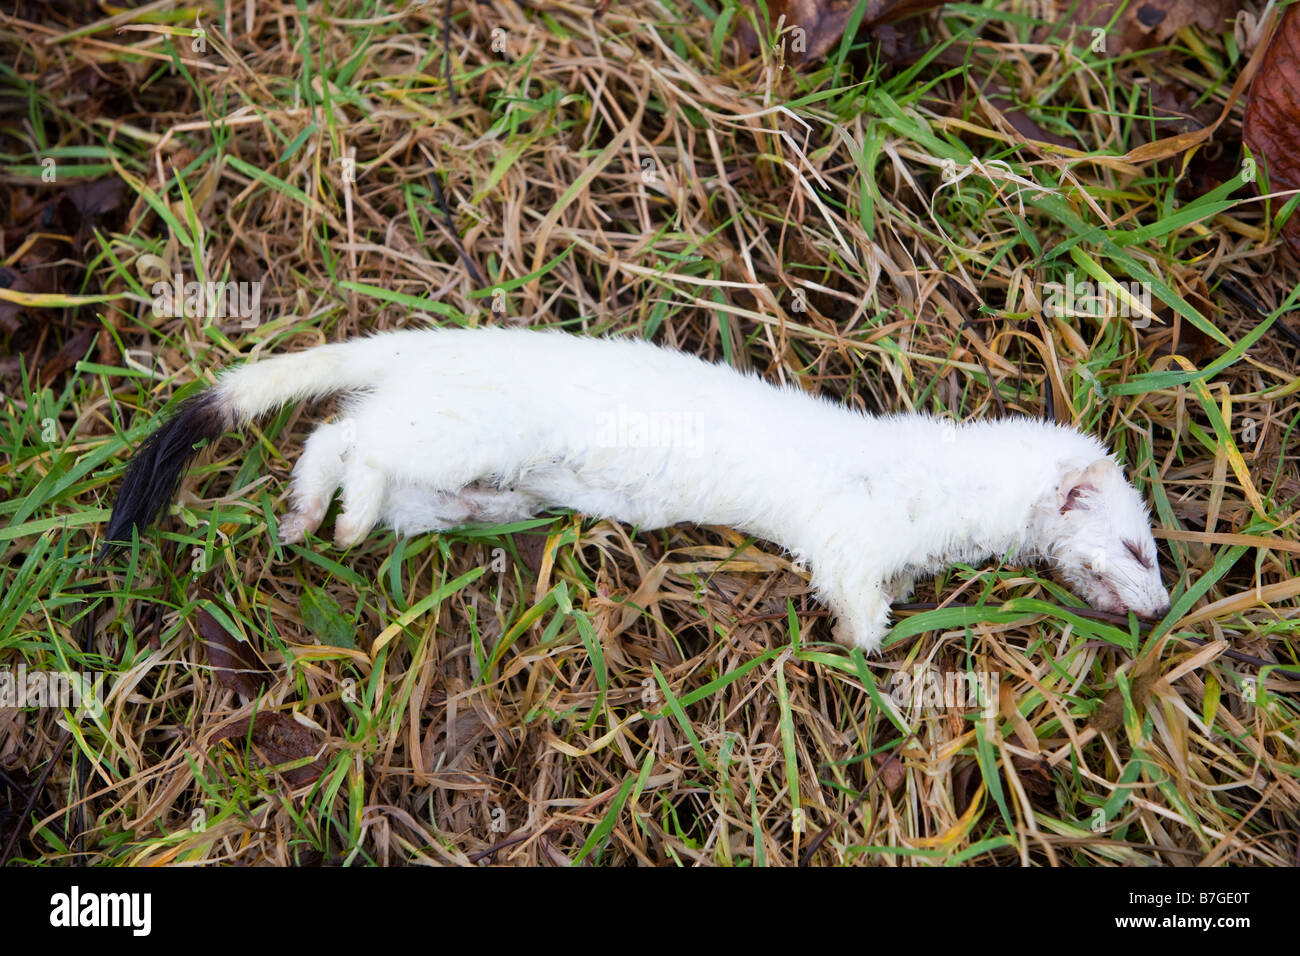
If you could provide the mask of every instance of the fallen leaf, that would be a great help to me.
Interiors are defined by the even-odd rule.
[[[1107,692],[1100,705],[1088,721],[1088,725],[1102,733],[1113,732],[1123,725],[1125,701],[1121,688],[1117,685]],[[1139,709],[1144,705],[1149,685],[1154,681],[1156,675],[1140,675],[1132,679],[1130,689],[1130,698]]]
[[[28,838],[31,817],[23,815],[33,789],[40,781],[40,774],[29,772],[16,763],[0,765],[0,851],[4,848],[14,836],[14,829],[20,830],[15,845],[14,856],[23,857],[39,852],[32,845]],[[32,810],[38,819],[54,809],[50,797],[53,786],[46,786],[36,798]],[[11,759],[17,760],[17,755],[10,755]]]
[[[546,539],[544,535],[529,532],[510,535],[514,543],[516,552],[531,576],[536,577],[540,572],[545,554]]]
[[[110,177],[99,180],[71,185],[65,191],[64,195],[71,203],[83,220],[96,218],[114,209],[121,203],[126,191],[125,183],[117,177]]]
[[[97,337],[97,330],[89,325],[81,325],[60,348],[54,357],[39,367],[39,380],[44,383],[51,382],[64,372],[71,368],[79,361],[84,359]]]
[[[19,317],[27,307],[5,299],[0,299],[0,330],[11,333],[17,331],[21,326]],[[36,291],[25,275],[7,267],[0,267],[0,288],[11,289],[16,292],[32,292]]]
[[[1149,141],[1145,134],[1152,132],[1157,139],[1198,133],[1208,129],[1213,135],[1193,151],[1155,160],[1154,167],[1157,173],[1175,179],[1178,199],[1189,202],[1235,178],[1241,170],[1241,140],[1230,127],[1218,125],[1219,107],[1209,102],[1198,103],[1199,91],[1176,84],[1154,83],[1149,88],[1150,113],[1157,120],[1153,128],[1142,122],[1135,126],[1135,141],[1144,144]]]
[[[1182,28],[1194,25],[1215,33],[1230,29],[1240,4],[1234,0],[1079,0],[1070,21],[1078,26],[1106,29],[1118,11],[1118,18],[1102,39],[1103,48],[1095,51],[1110,56],[1166,44]]]
[[[247,698],[255,698],[271,680],[273,674],[251,645],[234,637],[206,609],[200,609],[197,618],[197,628],[214,674],[223,686]]]
[[[233,722],[218,730],[212,739],[213,744],[230,739],[236,746],[247,740],[263,767],[273,767],[310,757],[320,749],[320,745],[312,731],[298,722],[289,714],[279,711],[258,713],[254,718],[244,718]],[[283,775],[290,785],[296,788],[313,782],[324,773],[327,766],[322,756],[310,763],[282,771]]]
[[[1012,766],[1025,790],[1034,796],[1043,797],[1051,795],[1054,790],[1054,782],[1048,762],[1043,755],[1032,757],[1012,756]]]
[[[1300,188],[1300,8],[1291,7],[1284,14],[1250,88],[1243,120],[1243,140],[1256,158],[1262,161],[1267,171],[1269,189],[1274,192]],[[1300,216],[1291,215],[1283,228],[1283,236],[1293,253],[1300,256]]]
[[[873,761],[877,766],[880,777],[880,781],[891,793],[897,791],[904,781],[906,772],[902,759],[892,759],[892,754],[878,753],[873,756]]]
[[[1015,107],[1014,103],[1005,97],[995,95],[989,97],[988,102],[1017,132],[1028,140],[1044,142],[1067,148],[1077,148],[1078,143],[1043,129],[1024,111]]]
[[[1145,346],[1149,341],[1155,345],[1151,352],[1152,359],[1171,354],[1186,356],[1198,368],[1217,352],[1218,345],[1213,338],[1190,323],[1153,295],[1151,307],[1162,320],[1140,329],[1140,339]],[[1202,315],[1213,321],[1221,315],[1223,310],[1212,298],[1203,277],[1194,273],[1183,279],[1181,284],[1184,299]]]
[[[100,219],[121,205],[127,189],[124,182],[114,176],[70,185],[23,184],[10,186],[0,198],[0,205],[7,213],[0,223],[0,247],[16,251],[0,271],[0,288],[18,294],[19,302],[0,298],[0,332],[13,333],[23,330],[24,319],[39,330],[36,349],[26,356],[30,367],[36,368],[42,384],[49,384],[87,354],[90,347],[85,330],[92,330],[96,338],[102,325],[92,309],[85,309],[75,301],[78,291],[93,296],[97,291],[97,281],[85,274],[86,248]],[[34,297],[55,293],[60,299],[51,305]],[[58,329],[54,335],[46,335],[41,326],[52,325]],[[56,346],[62,350],[47,361],[45,356]]]
[[[794,62],[813,60],[824,56],[841,38],[860,0],[767,0],[771,27],[775,27],[784,15],[784,34],[788,39],[788,57]],[[859,28],[870,28],[902,19],[943,5],[944,0],[868,0],[859,23]],[[745,28],[741,38],[751,53],[757,45],[751,31]]]
[[[952,781],[952,789],[954,809],[959,816],[964,816],[978,793],[982,778],[977,761],[971,760],[954,771]]]

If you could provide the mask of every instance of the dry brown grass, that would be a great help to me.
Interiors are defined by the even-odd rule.
[[[154,372],[150,383],[88,372],[61,417],[62,449],[21,437],[3,470],[16,496],[97,449],[117,465],[129,454],[120,426],[148,423],[178,388],[244,357],[433,320],[558,325],[579,333],[634,333],[877,410],[924,409],[967,417],[1052,411],[1111,440],[1157,505],[1162,565],[1183,616],[1141,639],[1124,626],[1059,612],[1073,603],[1049,575],[991,566],[922,586],[917,602],[977,606],[964,625],[921,607],[936,627],[863,663],[835,645],[801,574],[773,547],[716,527],[646,533],[568,516],[529,532],[372,539],[350,554],[278,555],[267,521],[318,408],[286,412],[243,444],[224,441],[182,489],[183,515],[143,542],[130,592],[125,558],[112,569],[88,659],[77,655],[79,602],[67,574],[39,591],[20,571],[40,547],[85,569],[119,472],[100,468],[13,516],[3,546],[4,586],[33,598],[0,636],[0,661],[54,668],[62,656],[111,673],[106,717],[61,753],[20,856],[55,861],[72,857],[74,753],[92,764],[86,859],[106,863],[571,863],[730,864],[824,864],[1296,864],[1300,832],[1296,696],[1297,661],[1296,347],[1271,329],[1226,368],[1200,381],[1153,374],[1208,367],[1265,318],[1226,292],[1226,280],[1272,310],[1295,292],[1297,271],[1256,200],[1159,230],[1216,173],[1119,158],[1187,119],[1155,121],[1142,93],[1165,85],[1221,109],[1238,70],[1218,36],[1186,34],[1192,54],[1151,53],[1099,68],[1011,20],[946,17],[892,36],[877,68],[863,46],[845,62],[839,93],[826,68],[791,69],[729,41],[714,59],[710,23],[691,2],[619,4],[456,2],[450,29],[453,96],[443,77],[441,3],[345,19],[262,1],[196,53],[179,38],[184,73],[168,70],[167,33],[97,29],[72,38],[56,11],[0,20],[52,145],[96,145],[134,190],[100,245],[87,243],[88,292],[127,293],[146,252],[180,273],[263,281],[261,325],[154,318],[140,294],[105,307],[97,362],[122,368],[122,345]],[[1125,248],[1220,335],[1198,329],[1157,292],[1155,325],[1043,317],[1044,283],[1097,262],[1121,277],[1106,243],[1142,223],[1154,231]],[[323,775],[297,786],[215,737],[230,721],[279,707],[313,724]],[[915,704],[891,715],[875,703],[895,673],[919,666],[1000,674],[999,716]],[[261,653],[275,677],[262,701],[238,697],[214,673],[196,631],[201,587]],[[12,809],[56,748],[59,713],[0,709],[0,752]],[[327,592],[356,626],[356,648],[320,645],[302,615],[303,592]],[[37,368],[92,314],[69,309],[38,333],[34,319],[8,341]],[[10,162],[36,164],[40,153],[24,101],[5,101]],[[192,249],[139,193],[162,190],[181,223],[192,224],[174,171],[181,170],[201,237]],[[10,363],[5,387],[17,436],[37,402]],[[398,629],[399,613],[465,573],[480,575]],[[1213,145],[1235,172],[1241,113],[1237,102]],[[1014,106],[1069,147],[1028,140],[1005,116]],[[944,161],[964,147],[982,164],[945,187]],[[456,239],[427,189],[430,169],[443,181]],[[45,195],[29,173],[9,172],[8,189]],[[192,575],[185,554],[208,545],[212,568]],[[912,79],[903,73],[919,51],[943,50]],[[1008,3],[1006,10],[1034,18],[1050,4]],[[22,525],[53,516],[83,516],[66,527]],[[442,304],[419,308],[374,289]]]

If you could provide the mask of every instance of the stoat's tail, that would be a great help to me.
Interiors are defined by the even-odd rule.
[[[98,562],[115,547],[130,541],[133,529],[142,530],[152,522],[172,498],[202,439],[214,440],[231,428],[243,427],[252,420],[287,403],[323,397],[339,391],[362,388],[376,383],[400,346],[397,333],[353,342],[327,345],[250,364],[223,373],[218,382],[182,406],[180,411],[142,444],[131,461],[114,504]]]

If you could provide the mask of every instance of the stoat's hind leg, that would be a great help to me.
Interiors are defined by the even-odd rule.
[[[336,518],[334,540],[335,546],[341,549],[350,548],[362,540],[380,519],[389,478],[381,468],[365,454],[364,449],[355,446],[349,450],[344,466],[342,489],[343,512]]]
[[[521,492],[471,485],[454,492],[441,491],[422,485],[405,483],[389,485],[382,513],[382,520],[399,534],[409,535],[432,531],[441,531],[476,523],[501,524],[530,517],[542,509],[542,502]]]
[[[471,485],[461,489],[457,496],[470,509],[470,522],[486,524],[502,524],[532,517],[544,508],[544,503],[531,495],[511,489],[499,489],[494,487]]]
[[[320,526],[335,491],[343,480],[344,470],[344,456],[350,447],[355,428],[349,423],[341,423],[319,425],[308,439],[301,455],[293,470],[290,489],[291,511],[280,520],[278,527],[278,538],[282,544],[300,543],[308,532],[313,532]]]

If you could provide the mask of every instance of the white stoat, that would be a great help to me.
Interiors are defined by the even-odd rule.
[[[1097,609],[1159,617],[1169,609],[1146,507],[1101,443],[1068,427],[1022,418],[957,425],[923,415],[867,416],[816,397],[640,340],[587,338],[563,333],[491,328],[397,331],[267,359],[229,371],[141,447],[122,485],[106,537],[118,542],[151,520],[171,496],[199,438],[212,437],[291,402],[347,392],[340,418],[313,431],[292,474],[290,513],[279,523],[280,540],[294,543],[319,526],[334,492],[341,488],[343,509],[333,529],[336,546],[351,547],[380,522],[406,535],[475,522],[508,522],[557,506],[650,529],[685,522],[730,526],[776,543],[808,562],[816,591],[838,618],[836,638],[872,651],[888,631],[890,601],[907,598],[916,577],[993,557],[1050,562]]]

